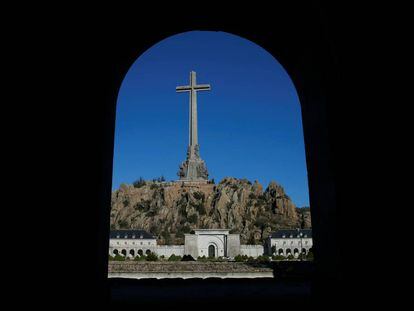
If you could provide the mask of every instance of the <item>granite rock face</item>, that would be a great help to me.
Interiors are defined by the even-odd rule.
[[[111,210],[111,229],[143,229],[149,231],[157,236],[160,244],[184,244],[184,233],[188,233],[195,228],[207,229],[228,228],[233,233],[240,233],[241,244],[259,244],[268,236],[271,231],[281,228],[311,227],[311,221],[309,209],[298,209],[286,194],[283,187],[274,182],[270,183],[266,189],[257,181],[253,183],[245,179],[238,179],[229,177],[216,184],[195,184],[187,185],[181,182],[158,182],[146,181],[134,186],[124,184],[117,190],[112,193]]]

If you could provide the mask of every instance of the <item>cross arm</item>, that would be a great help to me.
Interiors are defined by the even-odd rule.
[[[193,88],[198,91],[201,90],[211,90],[211,88],[210,84],[199,84],[201,85],[197,85]]]
[[[177,86],[176,88],[176,92],[186,92],[191,90],[191,87],[189,86]]]

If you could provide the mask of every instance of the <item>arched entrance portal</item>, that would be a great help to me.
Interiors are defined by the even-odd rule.
[[[208,250],[208,257],[215,257],[215,246],[213,245],[209,245]]]

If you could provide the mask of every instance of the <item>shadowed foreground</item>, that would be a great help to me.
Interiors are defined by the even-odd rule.
[[[221,279],[211,278],[206,280],[196,279],[168,279],[156,280],[152,279],[142,280],[118,279],[110,279],[111,291],[111,303],[118,305],[182,305],[190,303],[206,305],[221,303],[248,303],[258,303],[268,305],[277,300],[278,306],[282,303],[300,305],[304,305],[309,304],[311,294],[309,281],[276,281],[273,279]]]
[[[286,263],[273,264],[274,274],[280,276],[275,278],[237,279],[221,279],[217,278],[199,279],[143,279],[139,280],[114,278],[108,280],[111,288],[111,303],[117,305],[163,305],[170,306],[174,305],[181,306],[188,303],[194,303],[194,306],[202,305],[233,304],[257,304],[271,305],[275,303],[279,306],[283,305],[290,306],[309,306],[311,299],[311,283],[313,267],[311,263]]]

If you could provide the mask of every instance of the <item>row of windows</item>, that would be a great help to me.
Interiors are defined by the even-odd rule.
[[[304,234],[302,237],[303,238],[307,238],[307,234]],[[291,235],[293,234],[289,235],[289,238],[293,238],[295,236]],[[302,236],[298,235],[296,236],[295,237],[298,238],[302,238],[300,237]],[[286,238],[286,235],[282,235],[282,238]]]
[[[120,245],[120,242],[118,241],[115,243],[118,245]],[[126,245],[129,243],[126,241],[123,243]],[[135,245],[135,241],[132,241],[132,244]],[[140,245],[143,245],[143,243],[141,240]],[[148,242],[148,245],[151,245],[151,242]]]
[[[134,235],[132,235],[132,239],[135,239],[137,237]],[[127,239],[128,239],[128,235],[125,235],[124,238]],[[143,235],[139,235],[141,236],[138,238],[143,239]],[[115,237],[119,239],[120,237],[120,235],[118,235]]]
[[[302,244],[307,245],[308,245],[308,242],[310,241],[303,241]],[[287,241],[283,241],[283,243],[281,244],[286,245],[287,243]],[[294,241],[291,241],[290,244],[293,245],[294,243]],[[301,244],[298,240],[297,243],[297,244]],[[275,245],[279,244],[277,242],[276,241]]]

